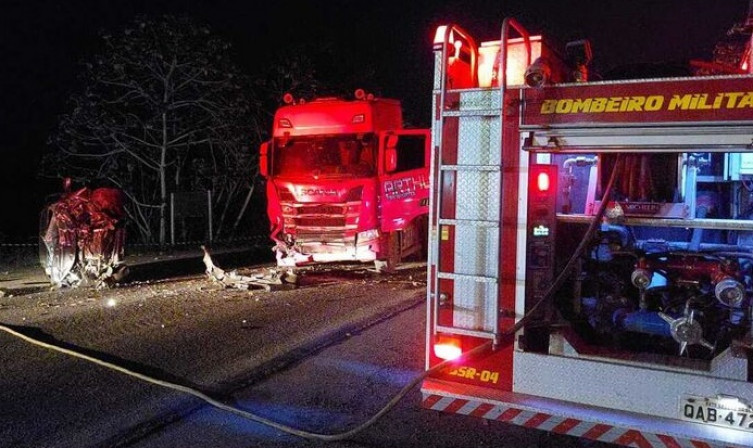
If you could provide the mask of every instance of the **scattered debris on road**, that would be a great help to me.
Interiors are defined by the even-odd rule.
[[[260,272],[249,275],[240,275],[235,270],[228,272],[220,268],[215,265],[208,250],[205,246],[200,246],[204,253],[203,261],[206,268],[206,274],[211,280],[222,284],[227,288],[246,290],[253,289],[263,289],[268,291],[293,288],[297,283],[297,276],[292,270],[284,269],[265,268]]]

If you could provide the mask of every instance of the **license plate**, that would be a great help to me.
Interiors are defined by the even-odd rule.
[[[753,432],[753,407],[746,403],[736,398],[723,396],[711,397],[702,397],[686,395],[680,398],[679,415],[681,419],[695,422]]]

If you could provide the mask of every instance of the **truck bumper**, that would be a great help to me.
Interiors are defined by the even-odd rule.
[[[504,422],[546,431],[626,446],[635,446],[643,448],[692,447],[716,448],[727,447],[741,448],[753,446],[753,433],[746,432],[671,419],[580,404],[441,380],[427,379],[422,384],[422,408],[465,415]]]
[[[373,244],[356,245],[319,243],[308,243],[301,246],[301,250],[288,250],[286,254],[277,249],[277,258],[278,266],[285,266],[289,267],[302,266],[313,263],[340,262],[346,261],[373,262],[377,257],[377,253],[376,248],[378,243],[374,240]]]

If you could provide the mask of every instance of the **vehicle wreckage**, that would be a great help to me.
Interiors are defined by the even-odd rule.
[[[214,264],[209,249],[204,246],[200,246],[204,253],[202,260],[205,266],[205,272],[210,280],[221,284],[227,288],[247,290],[254,289],[262,289],[269,291],[284,289],[295,286],[297,282],[297,276],[292,269],[281,269],[267,268],[249,275],[241,275],[236,270],[226,271]]]
[[[67,181],[66,189],[60,198],[43,209],[40,218],[40,262],[50,280],[53,287],[74,287],[86,284],[102,287],[121,280],[127,273],[127,267],[123,264],[125,236],[123,195],[120,190],[112,188],[82,188],[71,192]]]

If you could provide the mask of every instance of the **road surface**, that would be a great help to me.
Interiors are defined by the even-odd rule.
[[[381,276],[359,266],[343,266],[302,272],[299,288],[274,291],[226,289],[201,275],[135,283],[108,290],[63,290],[0,298],[0,321],[22,333],[96,357],[146,375],[199,390],[216,399],[273,420],[310,431],[339,432],[370,418],[424,367],[424,264],[413,264],[392,276]],[[414,390],[374,426],[346,441],[331,443],[311,441],[274,430],[210,406],[189,395],[145,382],[85,361],[38,347],[0,332],[0,404],[0,447],[188,447],[315,446],[353,447],[376,446],[494,447],[577,446],[582,442],[570,438],[551,440],[537,431],[419,409],[419,390]]]

